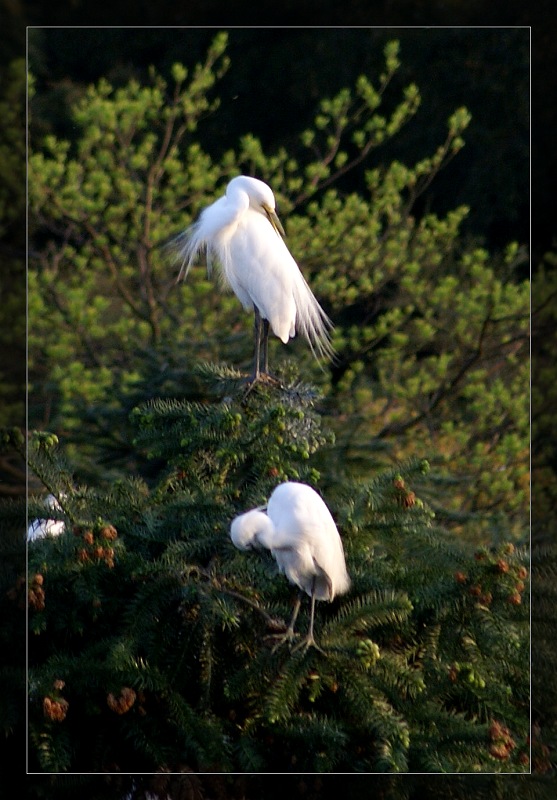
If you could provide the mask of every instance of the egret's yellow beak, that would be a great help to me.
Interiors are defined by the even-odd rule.
[[[277,233],[283,237],[285,237],[285,232],[281,223],[274,209],[273,209],[266,205],[263,205],[263,208],[271,224]]]

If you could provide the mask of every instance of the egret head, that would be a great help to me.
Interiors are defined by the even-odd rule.
[[[237,517],[233,520],[231,525],[230,534],[233,544],[240,550],[247,550],[255,548],[270,547],[270,540],[273,530],[273,525],[267,514],[260,510],[251,510]]]
[[[276,212],[276,204],[274,195],[270,187],[261,180],[247,176],[238,176],[230,181],[226,191],[227,195],[232,196],[237,192],[243,192],[248,196],[249,202],[249,206],[256,211],[265,214],[275,231],[280,235],[284,237],[285,233],[281,223]]]

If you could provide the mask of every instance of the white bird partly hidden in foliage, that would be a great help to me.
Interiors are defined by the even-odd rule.
[[[300,591],[295,604],[293,616],[286,632],[279,644],[294,637],[294,627],[304,592],[311,597],[311,613],[308,634],[296,647],[315,645],[313,629],[316,600],[332,601],[335,596],[347,592],[350,586],[341,539],[332,515],[318,493],[310,486],[296,482],[285,482],[276,487],[268,500],[266,511],[260,508],[248,511],[232,520],[230,534],[234,545],[241,550],[264,548],[269,549],[280,570],[291,583],[299,587]]]
[[[46,519],[41,518],[35,520],[29,525],[27,537],[28,541],[32,541],[44,537],[48,535],[55,536],[62,534],[65,530],[65,524],[62,520]],[[48,494],[44,501],[46,507],[51,509],[62,510],[58,501],[53,494]]]
[[[274,193],[267,184],[253,177],[237,176],[228,183],[225,194],[202,211],[197,221],[173,241],[173,246],[182,264],[178,279],[186,276],[192,264],[201,250],[206,249],[207,269],[210,276],[213,262],[218,264],[223,281],[231,288],[246,310],[253,310],[255,315],[255,347],[253,380],[257,380],[262,373],[268,376],[268,342],[269,328],[285,344],[299,332],[306,338],[316,358],[332,358],[333,354],[330,338],[332,323],[317,301],[283,240],[284,231],[276,213]]]

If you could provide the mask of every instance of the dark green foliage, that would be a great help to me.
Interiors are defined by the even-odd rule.
[[[137,478],[122,479],[103,491],[72,484],[49,435],[36,435],[30,445],[30,466],[60,498],[68,532],[30,544],[30,741],[32,768],[44,771],[151,771],[185,764],[196,772],[520,772],[528,769],[528,616],[525,553],[511,545],[475,553],[437,525],[432,511],[411,488],[416,480],[427,481],[428,462],[415,459],[351,487],[350,498],[328,500],[342,533],[353,588],[331,604],[318,603],[316,633],[321,650],[292,651],[285,645],[275,650],[273,635],[285,629],[294,592],[268,554],[237,552],[228,536],[230,521],[238,513],[266,501],[273,487],[285,479],[299,479],[319,487],[319,474],[311,465],[316,450],[333,446],[316,408],[320,401],[314,390],[295,381],[247,388],[230,369],[202,367],[212,402],[154,401],[133,411],[138,446],[159,464],[159,475],[151,487]],[[300,631],[308,624],[308,601],[300,611]],[[226,378],[227,394],[219,393]]]
[[[544,786],[515,774],[528,771],[529,695],[526,509],[528,448],[527,285],[518,279],[525,256],[516,244],[493,256],[460,234],[469,211],[463,206],[440,216],[423,212],[425,188],[461,149],[470,114],[455,106],[444,139],[431,141],[411,166],[382,156],[357,176],[358,194],[346,192],[342,173],[410,123],[422,99],[414,83],[402,87],[397,43],[385,47],[385,68],[374,83],[366,77],[316,105],[314,125],[297,135],[296,159],[281,146],[269,156],[258,138],[243,131],[235,150],[210,158],[198,123],[215,103],[212,86],[228,65],[220,35],[202,64],[188,75],[175,63],[168,83],[152,70],[148,80],[93,85],[75,102],[69,140],[32,138],[31,199],[36,257],[31,265],[31,420],[64,436],[65,465],[50,436],[40,432],[31,438],[30,465],[42,483],[60,499],[68,533],[30,546],[30,761],[37,771],[376,772],[512,772],[516,790],[501,776],[474,775],[477,797],[543,796]],[[187,224],[237,170],[254,172],[272,183],[287,221],[289,244],[336,324],[337,362],[320,373],[298,341],[291,345],[298,369],[272,356],[281,385],[260,385],[246,393],[241,370],[248,364],[249,326],[233,297],[219,294],[200,272],[176,289],[160,244]],[[275,485],[286,478],[306,481],[323,493],[340,527],[353,584],[350,594],[317,608],[316,635],[323,652],[273,651],[273,635],[285,629],[294,593],[267,553],[239,554],[227,536],[232,516],[265,501]],[[159,774],[153,778],[118,776],[87,788],[93,795],[248,796],[241,782]],[[371,784],[378,797],[470,797],[466,778],[444,776],[444,783],[382,773]],[[532,765],[539,773],[549,768],[547,717],[537,702]],[[289,784],[295,796],[319,797],[320,783],[308,777]],[[275,797],[279,786],[251,783],[253,795]],[[547,653],[553,632],[543,610],[539,621]],[[67,791],[83,791],[87,780],[68,776]],[[371,783],[351,783],[356,796],[369,797]],[[7,516],[22,528],[22,508],[14,505]],[[546,597],[550,605],[552,561],[548,555]],[[300,612],[300,631],[308,624],[307,599]],[[38,498],[30,504],[31,516],[44,514]]]
[[[532,327],[532,561],[532,636],[533,756],[534,769],[546,773],[553,767],[556,742],[557,698],[554,678],[557,668],[557,627],[555,619],[557,575],[557,551],[555,534],[557,527],[556,503],[557,487],[554,427],[555,387],[555,359],[557,351],[557,337],[555,324],[557,283],[555,273],[556,254],[551,252],[546,255],[533,280],[532,293],[533,322]]]
[[[25,269],[26,238],[25,219],[25,59],[17,59],[0,72],[0,114],[3,121],[0,132],[0,239],[2,243],[0,254],[2,269],[0,275],[0,347],[2,354],[0,369],[0,425],[23,425],[25,417],[24,391],[26,354],[25,347],[26,320]],[[13,465],[4,463],[0,459],[0,492],[7,494],[5,482],[15,483]]]
[[[491,253],[461,232],[471,209],[462,203],[440,215],[423,211],[426,193],[448,166],[459,160],[473,119],[467,107],[454,103],[436,138],[409,161],[386,155],[409,128],[418,128],[423,93],[413,81],[403,81],[399,40],[382,43],[382,57],[372,77],[362,74],[314,104],[310,125],[291,124],[296,145],[267,152],[263,141],[247,129],[220,154],[213,154],[205,126],[206,115],[217,126],[221,111],[215,87],[235,65],[226,55],[227,34],[216,33],[204,59],[190,70],[175,62],[164,76],[153,69],[144,79],[111,84],[105,77],[79,94],[71,108],[71,137],[64,139],[32,129],[29,185],[34,247],[29,273],[30,419],[33,427],[64,431],[67,447],[83,479],[110,482],[129,469],[151,479],[130,445],[129,410],[151,399],[206,400],[206,388],[192,365],[217,359],[245,371],[251,359],[251,320],[231,293],[221,293],[196,264],[185,282],[175,285],[177,269],[165,257],[164,243],[186,227],[232,176],[244,171],[270,182],[287,230],[288,245],[334,325],[335,362],[320,369],[299,337],[287,346],[306,380],[320,386],[337,449],[328,455],[327,481],[334,485],[372,478],[378,468],[431,451],[437,480],[452,481],[451,496],[443,500],[444,524],[480,543],[490,538],[495,526],[520,538],[524,526],[528,484],[528,284],[522,278],[526,254],[518,242],[509,242],[501,253]],[[281,365],[281,345],[272,338],[271,364]],[[40,88],[30,101],[33,109],[44,100]],[[349,174],[358,190],[347,189],[344,180]],[[440,512],[433,490],[426,499]]]

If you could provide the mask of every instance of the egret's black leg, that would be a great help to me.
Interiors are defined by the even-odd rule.
[[[254,321],[254,367],[252,379],[254,382],[258,380],[260,376],[260,354],[262,331],[262,321],[261,316],[257,307],[254,307],[254,312],[255,316]]]
[[[310,623],[306,637],[297,644],[293,649],[293,651],[301,648],[305,651],[311,646],[315,647],[318,651],[323,652],[315,642],[313,629],[314,625],[315,601],[315,575],[312,582],[311,606],[310,617]]]
[[[263,319],[262,330],[262,344],[263,366],[263,370],[264,374],[269,375],[268,362],[268,347],[269,329],[270,327],[268,319]]]
[[[314,625],[315,601],[315,595],[312,593],[311,602],[310,622],[307,639],[309,644],[315,644],[314,639],[314,635],[313,631]]]
[[[288,638],[293,638],[295,624],[300,608],[301,604],[301,600],[304,594],[304,591],[300,590],[296,598],[292,617],[286,633]]]
[[[304,594],[304,593],[301,589],[296,597],[293,614],[291,620],[285,633],[272,636],[279,639],[273,648],[273,652],[280,646],[287,641],[291,641],[294,637],[294,628],[301,604],[301,600]]]
[[[248,386],[247,393],[249,393],[255,384],[263,377],[266,382],[281,387],[280,382],[269,374],[268,369],[268,341],[270,325],[268,320],[262,318],[258,308],[254,306],[254,366],[252,375],[248,381]],[[263,368],[261,368],[261,362],[263,362]]]

